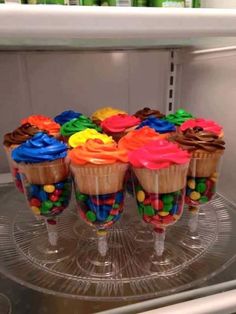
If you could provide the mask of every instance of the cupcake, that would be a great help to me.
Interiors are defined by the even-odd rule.
[[[114,138],[114,140],[119,141],[120,138],[129,132],[133,130],[139,125],[140,121],[140,119],[130,115],[124,114],[117,114],[105,119],[101,124],[101,126],[104,132]]]
[[[16,163],[12,160],[11,155],[12,150],[17,147],[21,144],[25,142],[37,133],[41,131],[35,126],[30,125],[29,123],[25,123],[13,131],[4,135],[4,142],[3,140],[4,149],[6,153],[10,169],[16,186],[20,192],[23,192],[23,188],[21,182],[19,171]]]
[[[114,141],[111,136],[109,136],[105,134],[100,133],[94,129],[85,129],[85,130],[78,132],[69,137],[68,143],[70,147],[74,148],[82,144],[86,143],[87,140],[92,139],[98,139],[102,140],[105,144],[114,142]]]
[[[91,117],[92,121],[99,126],[100,126],[101,122],[107,118],[108,118],[114,115],[121,114],[125,114],[127,113],[119,109],[117,109],[110,107],[103,107],[94,112]]]
[[[75,133],[82,131],[88,128],[90,129],[94,129],[97,131],[101,131],[101,130],[97,125],[93,123],[91,119],[83,115],[80,115],[78,118],[71,120],[62,125],[60,131],[61,134],[67,142],[68,138]]]
[[[193,118],[192,114],[189,113],[183,109],[178,109],[174,114],[170,114],[165,117],[165,121],[166,120],[171,123],[177,126],[179,126],[183,124],[184,122],[189,120]]]
[[[73,119],[80,118],[78,117],[82,115],[82,114],[78,112],[76,112],[72,110],[66,110],[68,111],[64,111],[58,115],[54,118],[54,121],[59,124],[62,125],[69,121]]]
[[[142,121],[146,119],[151,116],[155,117],[156,118],[161,119],[165,117],[165,115],[161,113],[161,112],[157,110],[151,109],[148,107],[144,107],[144,108],[136,112],[134,115],[135,116],[141,120]]]
[[[22,124],[28,123],[38,128],[43,131],[46,131],[48,134],[53,136],[57,138],[60,138],[60,125],[54,121],[50,118],[46,116],[42,115],[32,115],[26,118],[21,121]]]
[[[124,196],[124,183],[125,175],[128,165],[128,161],[127,152],[118,148],[115,142],[105,144],[101,139],[96,139],[94,140],[89,140],[84,144],[73,149],[69,152],[69,156],[71,163],[71,168],[74,179],[76,195],[81,217],[87,222],[94,225],[99,229],[103,230],[118,220],[123,210]]]
[[[196,119],[192,119],[188,120],[181,125],[180,127],[180,131],[184,132],[186,130],[190,128],[200,127],[201,128],[205,131],[214,133],[220,137],[223,138],[224,135],[222,126],[218,125],[215,121],[211,120],[207,120],[202,118],[198,118]]]
[[[141,122],[137,128],[138,129],[142,128],[147,126],[147,127],[151,128],[157,132],[161,134],[165,134],[167,138],[170,134],[171,133],[176,131],[176,129],[175,125],[167,121],[155,118],[151,116],[145,120]]]

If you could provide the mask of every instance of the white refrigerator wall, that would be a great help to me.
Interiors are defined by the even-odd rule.
[[[21,119],[31,114],[44,114],[53,117],[65,109],[73,109],[89,115],[99,107],[112,106],[120,108],[132,113],[144,106],[151,106],[165,112],[167,91],[169,52],[165,51],[128,52],[29,52],[0,52],[0,131],[2,135],[12,130],[18,126]],[[1,146],[0,172],[9,172],[4,152]]]
[[[221,178],[218,190],[227,198],[236,202],[236,135],[236,124],[235,120],[236,114],[236,109],[235,105],[236,99],[236,51],[232,52],[216,53],[197,55],[192,59],[182,58],[186,61],[182,64],[182,75],[180,96],[179,105],[184,106],[197,117],[204,117],[215,120],[224,127],[226,143],[226,148],[221,169]]]

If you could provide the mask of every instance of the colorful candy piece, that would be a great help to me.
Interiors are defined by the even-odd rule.
[[[44,191],[48,193],[53,193],[55,190],[55,186],[53,185],[44,185],[43,188]]]
[[[196,201],[200,199],[201,195],[199,192],[193,191],[192,193],[191,191],[190,198],[191,200]]]
[[[96,220],[96,214],[95,213],[91,211],[87,211],[86,216],[87,219],[91,222],[97,221]]]
[[[144,201],[145,199],[145,195],[144,191],[140,190],[141,191],[138,191],[136,195],[137,199],[140,203]]]
[[[196,183],[194,179],[189,179],[187,182],[187,186],[192,190],[194,190],[196,186]]]

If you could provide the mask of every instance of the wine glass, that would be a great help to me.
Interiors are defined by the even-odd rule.
[[[24,189],[26,200],[29,207],[35,216],[43,218],[45,221],[47,233],[36,235],[35,239],[33,240],[29,249],[29,254],[31,258],[38,262],[51,263],[58,262],[70,256],[76,248],[76,243],[73,237],[66,237],[57,231],[58,222],[58,217],[68,206],[71,198],[72,182],[69,171],[69,167],[63,158],[52,162],[36,164],[19,164],[19,168]]]
[[[71,168],[74,179],[75,193],[78,209],[80,216],[84,221],[95,229],[97,237],[97,245],[88,245],[84,250],[80,249],[77,261],[78,267],[91,276],[100,277],[109,277],[118,273],[127,262],[127,253],[122,251],[122,245],[116,244],[108,245],[107,237],[108,233],[108,229],[112,227],[115,222],[119,220],[123,211],[125,192],[125,175],[127,168],[127,164],[119,163],[119,164],[104,166],[89,166],[81,167],[71,164]]]
[[[7,158],[8,163],[13,180],[14,183],[16,188],[20,193],[24,193],[23,186],[22,184],[20,175],[19,170],[17,164],[11,157],[12,148],[6,147],[4,146],[5,151]]]

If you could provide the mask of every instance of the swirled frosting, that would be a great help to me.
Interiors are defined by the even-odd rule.
[[[67,147],[64,143],[57,140],[57,139],[42,132],[38,132],[40,133],[35,134],[32,138],[19,146],[12,151],[12,157],[16,162],[33,163],[39,163],[43,162],[57,160],[55,159],[65,158],[67,154]]]
[[[133,115],[137,117],[142,121],[146,119],[151,116],[153,116],[159,119],[165,117],[165,115],[161,113],[161,112],[157,110],[151,109],[148,107],[144,107],[144,108],[138,111]]]
[[[88,128],[98,130],[96,131],[100,131],[102,130],[87,117],[83,115],[80,115],[78,118],[71,120],[62,125],[60,131],[63,136],[70,136],[77,132],[83,131],[84,130]]]
[[[28,123],[37,127],[41,130],[47,131],[50,135],[54,135],[60,132],[60,125],[54,121],[50,118],[42,115],[32,115],[22,120],[21,124]]]
[[[165,119],[171,123],[175,125],[179,126],[184,123],[184,122],[193,118],[192,114],[189,113],[183,109],[179,109],[173,114],[171,114],[167,115]]]
[[[107,134],[102,134],[98,132],[94,129],[86,129],[82,131],[76,133],[71,136],[70,137],[68,142],[70,147],[74,147],[73,148],[85,143],[87,140],[92,139],[98,139],[102,140],[103,144],[104,142],[105,144],[114,142],[114,141],[111,136],[105,135]]]
[[[127,113],[119,109],[117,109],[110,107],[104,107],[99,109],[93,113],[91,118],[94,120],[98,120],[102,121],[109,117],[113,116],[114,115],[121,114],[125,114]]]
[[[65,111],[61,113],[54,118],[54,121],[59,124],[62,125],[71,120],[79,117],[80,115],[81,117],[81,113],[73,111],[74,110],[69,110]]]
[[[204,131],[212,132],[218,135],[220,135],[222,132],[222,127],[212,120],[207,120],[202,118],[198,118],[196,119],[192,119],[185,122],[180,126],[180,130],[183,131],[184,131],[189,128],[199,127],[203,128]]]
[[[73,149],[69,152],[69,157],[72,163],[79,165],[91,164],[100,165],[113,164],[117,162],[128,162],[128,158],[126,150],[119,149],[115,142],[105,144],[102,140],[98,139],[89,140],[83,145],[77,147]]]
[[[168,167],[175,164],[183,164],[187,163],[190,159],[190,154],[182,149],[176,144],[170,142],[166,140],[155,140],[148,143],[142,147],[135,151],[129,152],[128,157],[130,162],[134,167],[139,168],[147,168],[153,170],[155,170]]]
[[[135,126],[139,124],[140,123],[140,119],[130,115],[124,114],[117,114],[105,119],[101,124],[102,129],[106,132],[111,133],[116,133],[123,132],[127,129]]]
[[[137,129],[139,129],[145,126],[147,126],[153,129],[157,132],[161,134],[162,134],[175,131],[176,130],[175,125],[167,121],[158,119],[152,116],[141,122]]]
[[[3,141],[4,146],[10,147],[12,145],[19,145],[23,143],[32,137],[32,136],[40,131],[36,126],[33,126],[28,123],[25,123],[13,131],[13,132],[5,134],[4,137],[4,143]]]
[[[145,144],[154,140],[160,139],[162,136],[149,127],[143,127],[143,128],[131,131],[123,137],[122,137],[118,143],[118,147],[122,149],[127,149],[125,150],[131,151],[135,150],[145,145]]]
[[[211,132],[204,131],[203,128],[197,127],[193,128],[195,129],[188,129],[186,130],[182,133],[178,133],[169,138],[171,142],[172,141],[176,142],[184,149],[189,150],[187,151],[203,150],[209,152],[214,152],[218,150],[224,150],[225,148],[225,142],[221,139],[215,133]]]

